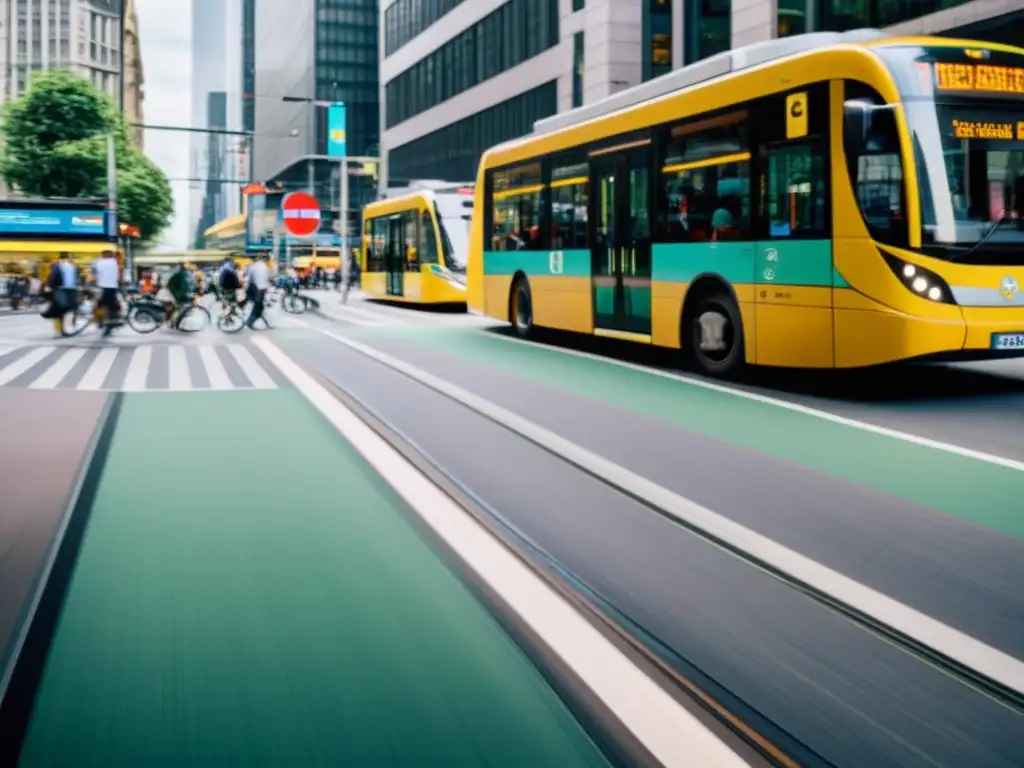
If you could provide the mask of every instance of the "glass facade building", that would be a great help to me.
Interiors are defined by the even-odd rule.
[[[1013,43],[1024,39],[1023,22],[1008,18],[1014,2],[985,0],[743,0],[645,0],[633,4],[614,0],[506,0],[501,4],[479,0],[382,0],[382,76],[384,95],[383,143],[388,153],[388,177],[396,181],[427,177],[461,182],[474,179],[478,157],[488,147],[530,132],[534,120],[594,102],[678,68],[747,45],[801,33],[899,25],[898,33],[941,34],[958,32]],[[999,23],[981,23],[998,15]]]
[[[328,135],[326,102],[346,103],[346,142],[349,155],[378,156],[380,139],[378,56],[379,3],[375,0],[292,0],[288,3],[267,3],[254,0],[254,147],[253,174],[256,181],[280,181],[286,189],[312,189],[325,210],[340,208],[339,163],[305,158],[326,155]],[[350,221],[356,220],[361,206],[375,197],[374,182],[370,177],[351,177],[349,185]]]

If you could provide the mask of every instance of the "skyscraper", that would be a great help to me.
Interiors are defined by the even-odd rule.
[[[325,208],[336,209],[340,205],[338,163],[306,159],[327,154],[327,103],[345,102],[347,115],[346,140],[348,154],[377,156],[379,141],[378,47],[378,0],[290,0],[286,2],[264,0],[255,4],[255,113],[254,178],[260,181],[280,181],[290,188],[312,188]],[[349,184],[350,212],[356,212],[374,196],[374,182],[368,177],[354,177]]]
[[[192,0],[192,127],[215,131],[240,131],[242,119],[242,90],[243,80],[242,39],[238,31],[244,26],[241,0]],[[239,184],[232,181],[241,179],[238,158],[244,147],[241,137],[215,133],[193,133],[191,143],[190,175],[193,179],[190,198],[190,229],[197,240],[204,231],[218,221],[241,211]]]
[[[27,89],[30,72],[60,68],[72,69],[118,100],[121,88],[121,0],[4,0],[0,5],[0,73],[4,100],[15,98]]]

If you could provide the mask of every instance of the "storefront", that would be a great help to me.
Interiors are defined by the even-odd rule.
[[[137,238],[138,231],[126,226],[118,230],[112,213],[107,210],[104,202],[91,200],[65,200],[0,200],[0,275],[35,275],[45,280],[51,264],[66,252],[82,268],[103,251],[117,246],[114,242],[122,238],[131,245],[131,241]]]

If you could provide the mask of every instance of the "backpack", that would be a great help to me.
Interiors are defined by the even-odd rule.
[[[220,288],[224,291],[237,291],[241,286],[239,278],[236,271],[231,269],[227,269],[221,274],[220,283]]]

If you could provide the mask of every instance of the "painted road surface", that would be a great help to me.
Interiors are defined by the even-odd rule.
[[[881,595],[1004,658],[1012,676],[1024,657],[1024,514],[1024,471],[899,439],[729,393],[542,347],[520,344],[473,329],[392,327],[348,329],[339,332],[500,407],[832,570]],[[565,570],[574,584],[608,607],[683,673],[702,680],[782,743],[798,742],[810,753],[842,766],[1017,766],[1024,751],[1024,717],[1010,708],[716,547],[486,418],[311,328],[276,336],[285,349],[359,398]]]
[[[607,760],[538,671],[414,528],[400,499],[294,390],[124,395],[24,739],[19,766],[242,766],[265,765],[458,766],[515,765],[565,768],[608,765]]]

